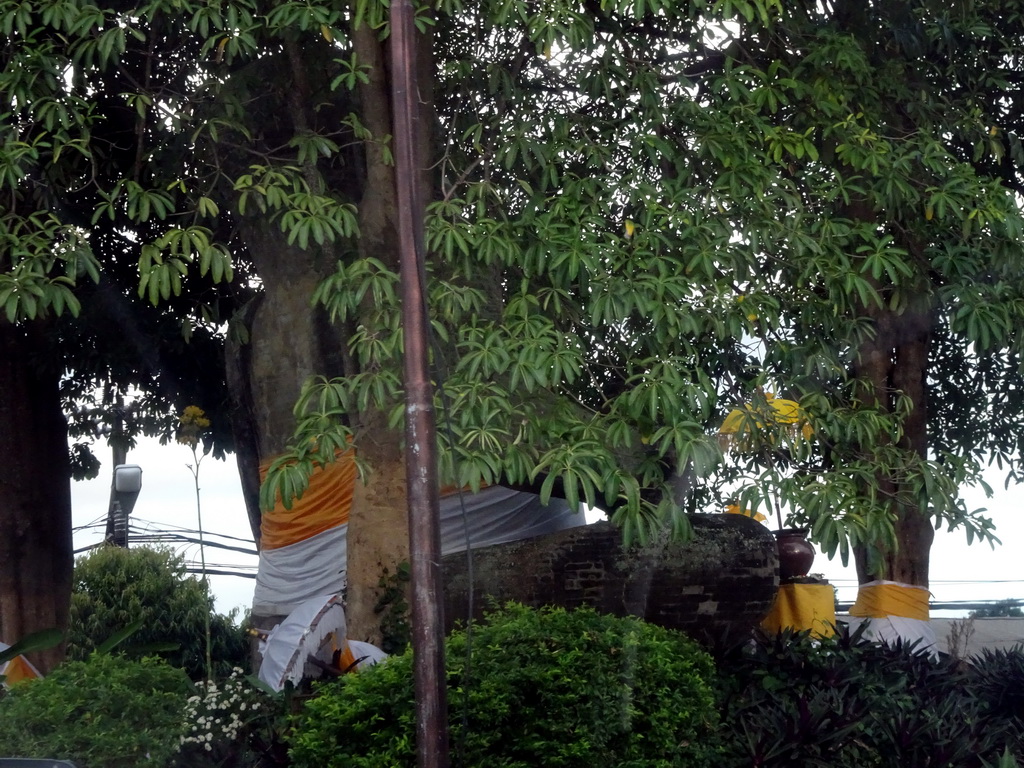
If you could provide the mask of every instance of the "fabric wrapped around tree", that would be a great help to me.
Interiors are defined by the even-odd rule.
[[[272,510],[264,513],[261,526],[261,548],[253,604],[253,614],[259,616],[283,616],[289,614],[303,601],[318,595],[337,594],[344,589],[347,558],[347,526],[357,474],[350,454],[342,454],[337,461],[313,471],[307,491],[287,509],[280,503]],[[441,497],[440,510],[442,555],[465,551],[467,539],[473,548],[520,540],[585,524],[584,514],[569,507],[565,500],[553,499],[545,507],[536,495],[498,486],[481,489],[478,493],[454,492]]]
[[[889,643],[895,642],[912,643],[917,651],[936,652],[938,647],[936,634],[929,620],[929,603],[930,593],[925,587],[889,581],[874,581],[860,585],[856,602],[849,611],[851,625],[867,624],[864,635],[865,639]]]
[[[259,646],[261,660],[258,673],[258,678],[278,692],[289,682],[296,686],[303,678],[320,678],[325,667],[332,667],[341,674],[378,663],[388,655],[372,644],[346,638],[347,624],[342,599],[336,595],[322,595],[304,601],[279,624],[270,631]]]

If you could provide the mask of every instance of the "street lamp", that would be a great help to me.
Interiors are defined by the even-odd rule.
[[[139,465],[131,464],[118,464],[114,469],[112,489],[109,513],[109,517],[113,522],[112,534],[107,539],[116,546],[127,548],[128,544],[128,518],[134,507],[142,487],[142,470]]]

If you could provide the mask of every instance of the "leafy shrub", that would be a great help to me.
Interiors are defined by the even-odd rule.
[[[163,768],[177,750],[182,732],[182,710],[191,690],[191,684],[184,672],[152,657],[135,661],[116,656],[96,655],[85,661],[67,662],[59,666],[46,678],[18,684],[0,700],[0,743],[5,756],[70,759],[82,768]]]
[[[133,647],[144,649],[153,644],[176,644],[179,649],[162,654],[168,662],[185,670],[194,681],[205,678],[205,612],[213,612],[212,600],[203,582],[187,574],[184,560],[168,549],[101,547],[76,562],[69,624],[67,654],[70,659],[83,660],[109,636],[141,619],[143,627],[117,648],[129,653]],[[233,667],[247,664],[249,645],[244,633],[228,617],[213,613],[211,617],[212,656],[214,660],[214,677],[227,678]]]
[[[819,641],[806,634],[785,633],[730,649],[719,656],[720,683],[718,690],[723,722],[728,732],[723,766],[755,766],[830,765],[836,768],[954,766],[969,768],[998,760],[1007,745],[1017,750],[1021,732],[1018,726],[979,694],[978,671],[944,655],[934,656],[903,645],[881,645],[862,641],[860,633],[844,630],[833,639]]]
[[[1010,649],[985,649],[972,659],[967,682],[969,693],[984,705],[987,718],[1007,722],[1024,734],[1024,648],[1019,644]]]
[[[657,768],[717,765],[715,703],[707,681],[715,674],[709,657],[692,641],[678,633],[635,620],[601,615],[591,610],[533,609],[511,605],[490,617],[486,625],[472,627],[470,664],[466,663],[467,633],[454,632],[446,645],[451,744],[460,764],[507,767]],[[413,677],[411,652],[378,666],[320,687],[318,696],[309,701],[292,734],[292,765],[296,768],[391,768],[415,765]]]

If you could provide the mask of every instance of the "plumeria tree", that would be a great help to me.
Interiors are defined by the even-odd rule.
[[[978,0],[951,9],[932,2],[778,2],[774,0],[440,3],[418,9],[421,193],[429,201],[427,285],[437,374],[452,439],[441,460],[446,481],[462,484],[507,483],[606,507],[631,539],[686,527],[685,510],[708,508],[745,460],[742,501],[756,507],[772,489],[829,551],[857,549],[864,579],[880,574],[925,584],[931,530],[937,522],[989,537],[989,522],[963,506],[958,491],[990,456],[1017,465],[1021,302],[1017,58],[1021,42],[1020,3]],[[352,442],[368,472],[356,493],[350,524],[350,613],[357,632],[370,625],[379,569],[405,557],[399,322],[386,6],[378,1],[104,3],[70,0],[39,5],[0,1],[0,24],[8,40],[2,90],[10,107],[0,177],[13,204],[5,221],[1,301],[9,333],[74,307],[82,285],[127,251],[143,302],[176,305],[229,279],[260,294],[234,316],[226,358],[245,477],[253,500],[259,463],[271,468],[263,503],[298,493],[310,468]],[[800,402],[814,439],[772,453],[723,456],[716,433],[728,409],[755,400],[758,389]]]

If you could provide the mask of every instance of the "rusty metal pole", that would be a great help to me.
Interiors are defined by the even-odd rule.
[[[417,765],[421,768],[448,768],[449,762],[443,620],[441,598],[439,511],[433,390],[429,375],[427,323],[428,319],[425,296],[423,222],[425,210],[420,190],[421,166],[416,156],[418,103],[415,72],[416,35],[411,0],[392,0],[390,7],[392,90],[395,173],[397,190],[404,355],[406,462],[409,513],[412,605],[412,634],[417,720]]]

